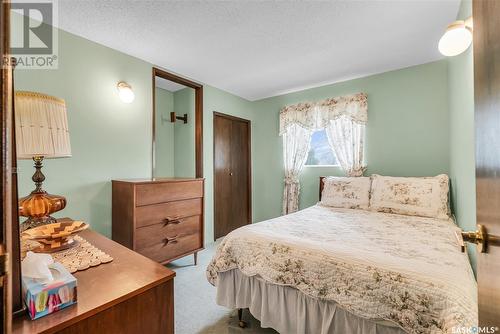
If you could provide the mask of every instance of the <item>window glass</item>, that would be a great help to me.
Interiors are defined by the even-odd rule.
[[[326,133],[324,129],[313,132],[310,149],[306,163],[306,165],[313,166],[319,166],[338,165],[337,160],[329,145]]]

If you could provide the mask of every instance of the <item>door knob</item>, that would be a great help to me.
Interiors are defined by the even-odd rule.
[[[500,246],[500,237],[492,235],[489,235],[484,225],[478,224],[476,231],[467,231],[455,232],[457,240],[462,252],[465,252],[465,242],[472,243],[478,245],[478,250],[482,253],[486,253],[489,246]]]
[[[233,172],[230,172],[229,175],[232,176],[233,176]]]
[[[474,243],[475,244],[479,246],[478,250],[482,253],[486,252],[486,239],[487,235],[486,230],[483,225],[478,224],[477,227],[479,228],[475,231],[469,231],[467,232],[463,231],[459,234],[461,234],[461,242],[459,241],[460,246],[462,252],[465,252],[465,246],[464,242]]]

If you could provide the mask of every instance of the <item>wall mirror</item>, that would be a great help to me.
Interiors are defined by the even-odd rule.
[[[153,68],[153,134],[152,157],[152,178],[191,178],[203,176],[202,165],[202,110],[203,92],[202,85],[176,75],[157,68]]]

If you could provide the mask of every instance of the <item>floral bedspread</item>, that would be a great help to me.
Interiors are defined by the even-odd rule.
[[[477,326],[477,285],[466,254],[459,251],[454,233],[458,228],[452,221],[358,210],[316,206],[288,215],[242,227],[228,234],[218,247],[216,254],[207,268],[207,277],[209,282],[216,286],[218,273],[238,268],[247,276],[258,275],[270,283],[294,287],[310,297],[334,301],[347,310],[358,316],[374,320],[390,320],[410,333],[452,333],[456,327]]]

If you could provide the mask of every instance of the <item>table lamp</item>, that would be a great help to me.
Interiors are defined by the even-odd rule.
[[[15,96],[15,122],[17,159],[30,159],[34,161],[35,172],[32,177],[36,187],[28,196],[19,199],[19,214],[28,218],[21,225],[21,231],[41,225],[55,222],[55,218],[49,215],[63,209],[66,205],[66,200],[64,196],[48,194],[41,186],[45,178],[41,170],[43,159],[50,158],[71,157],[71,152],[65,100],[36,92],[16,91]]]

